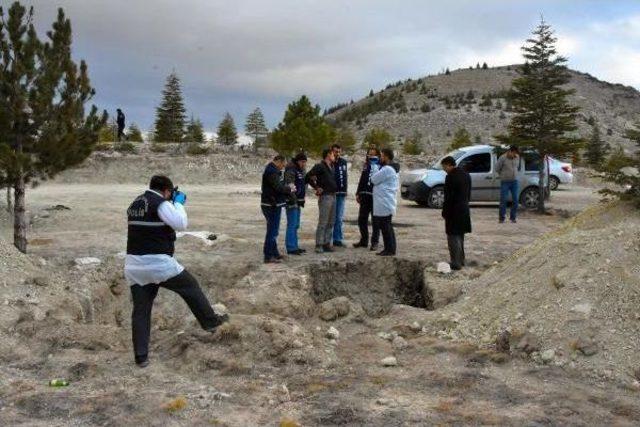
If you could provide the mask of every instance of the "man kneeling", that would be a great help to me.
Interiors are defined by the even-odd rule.
[[[128,228],[127,251],[124,271],[126,280],[130,283],[133,303],[132,322],[132,334],[135,360],[139,367],[148,366],[148,352],[151,324],[152,305],[160,287],[176,292],[187,304],[203,329],[212,332],[220,325],[228,320],[228,315],[217,315],[214,311],[195,278],[176,261],[174,255],[176,232],[187,229],[187,216],[184,207],[187,195],[174,189],[173,184],[167,176],[153,176],[148,190],[135,199],[128,209]]]

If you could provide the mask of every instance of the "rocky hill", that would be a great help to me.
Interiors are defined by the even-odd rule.
[[[422,136],[422,143],[427,153],[440,152],[449,144],[455,131],[462,126],[468,130],[473,141],[485,143],[493,141],[494,135],[504,132],[512,114],[509,103],[505,96],[513,79],[517,77],[516,65],[483,69],[458,69],[447,74],[433,75],[415,80],[410,79],[389,85],[383,90],[376,93],[372,92],[361,100],[335,106],[326,110],[326,117],[331,121],[353,130],[360,141],[371,128],[385,128],[395,139],[398,146],[418,131]],[[580,135],[586,136],[590,135],[592,120],[598,121],[604,139],[611,144],[631,148],[632,144],[623,137],[625,130],[640,118],[640,92],[631,87],[601,81],[588,74],[571,70],[571,81],[568,86],[576,90],[571,100],[581,108],[578,122]]]

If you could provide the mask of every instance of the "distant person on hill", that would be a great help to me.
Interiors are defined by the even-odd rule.
[[[285,184],[289,185],[293,184],[297,190],[289,195],[286,208],[287,222],[287,227],[285,241],[287,254],[294,255],[301,255],[307,251],[299,247],[298,236],[298,229],[300,228],[302,207],[304,209],[306,192],[305,175],[305,171],[307,160],[307,156],[302,152],[297,154],[285,168]]]
[[[122,142],[126,138],[124,133],[125,127],[125,116],[121,109],[119,107],[117,110],[116,124],[117,122],[117,138],[118,142]]]
[[[471,224],[469,204],[471,193],[471,179],[469,174],[461,168],[456,167],[455,159],[450,156],[446,156],[441,162],[442,167],[447,174],[444,187],[444,201],[442,211],[442,216],[445,220],[445,225],[450,255],[450,265],[452,270],[460,270],[465,264],[464,235],[471,232]]]
[[[392,222],[393,216],[396,212],[397,202],[397,193],[399,185],[399,165],[393,162],[394,156],[393,150],[386,148],[381,151],[380,165],[373,163],[372,168],[371,182],[373,185],[373,216],[382,234],[384,245],[384,249],[376,255],[383,256],[395,256],[397,248],[395,234]]]
[[[127,210],[128,222],[127,253],[125,260],[124,275],[130,286],[133,304],[132,321],[132,333],[135,363],[142,368],[148,365],[148,353],[151,325],[151,313],[154,300],[160,287],[176,292],[187,304],[203,329],[212,332],[220,325],[228,320],[228,314],[219,315],[215,313],[195,278],[177,262],[174,256],[176,232],[187,229],[187,216],[184,206],[186,202],[186,194],[174,190],[173,184],[167,176],[153,176],[148,190],[133,201]]]
[[[283,171],[285,167],[285,158],[281,155],[277,155],[265,168],[262,178],[261,197],[261,205],[263,214],[267,222],[267,227],[263,251],[265,263],[280,263],[284,257],[279,252],[277,242],[282,210],[287,205],[287,199],[291,194],[297,192],[294,184],[285,184]]]
[[[334,171],[337,188],[336,195],[336,199],[335,218],[333,230],[333,245],[339,247],[344,247],[343,223],[346,201],[348,182],[348,165],[346,160],[341,156],[342,152],[342,147],[338,144],[333,144],[331,148],[334,154]]]
[[[335,211],[337,184],[335,179],[334,160],[334,152],[330,149],[325,149],[322,154],[323,160],[312,168],[306,175],[305,180],[314,189],[318,199],[319,214],[316,232],[316,245],[315,249],[316,253],[334,252],[332,245],[335,216]]]
[[[359,205],[358,224],[360,232],[360,241],[354,244],[354,248],[366,248],[369,243],[369,235],[368,228],[369,216],[372,220],[371,249],[369,250],[374,251],[378,249],[380,234],[377,222],[373,220],[373,184],[371,183],[372,165],[380,163],[380,151],[376,148],[369,148],[366,160],[361,174],[356,192],[356,200]]]
[[[500,194],[499,222],[504,224],[506,216],[506,205],[510,194],[511,195],[510,222],[517,223],[517,213],[519,198],[519,193],[518,176],[521,172],[523,168],[521,159],[517,146],[511,146],[504,154],[500,156],[496,164],[496,171],[501,179]]]

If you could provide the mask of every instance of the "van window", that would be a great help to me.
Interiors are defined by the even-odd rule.
[[[471,155],[463,159],[459,162],[459,166],[469,173],[489,173],[491,170],[491,153],[481,153],[477,154]]]
[[[538,171],[540,164],[540,155],[535,152],[528,151],[521,154],[524,159],[525,165],[525,171]]]
[[[457,162],[459,158],[463,156],[466,152],[462,150],[457,150],[452,152],[451,152],[439,159],[431,168],[435,170],[442,170],[441,160],[445,157],[449,156],[453,157],[456,162]]]

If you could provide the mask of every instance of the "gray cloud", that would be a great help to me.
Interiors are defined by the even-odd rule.
[[[598,49],[632,56],[640,54],[636,23],[629,16],[640,16],[640,7],[634,2],[617,2],[615,7],[604,1],[508,1],[504,0],[427,2],[414,0],[398,1],[366,0],[338,1],[303,0],[277,1],[137,0],[43,0],[30,2],[35,6],[39,28],[44,30],[54,18],[56,6],[64,7],[74,26],[74,54],[88,61],[93,82],[98,92],[96,103],[113,111],[118,106],[123,106],[130,119],[147,128],[152,125],[154,113],[166,75],[174,68],[182,78],[188,110],[203,120],[207,128],[212,129],[228,109],[241,125],[248,111],[258,105],[263,108],[271,125],[276,124],[288,102],[305,92],[324,107],[366,94],[370,88],[378,89],[392,81],[434,73],[446,67],[454,68],[486,61],[493,64],[519,61],[519,46],[537,22],[541,11],[567,41],[571,62],[597,75],[629,84],[640,84],[630,72],[597,63],[592,41],[606,36],[607,44],[598,43]]]

